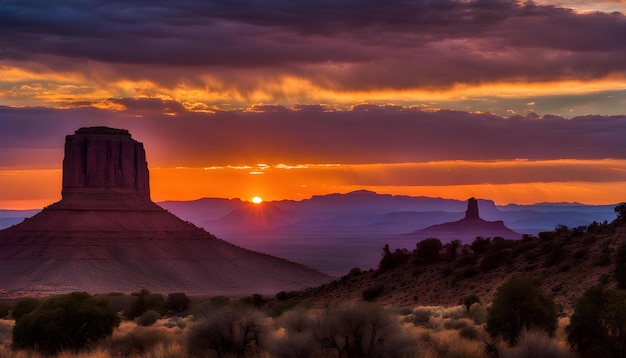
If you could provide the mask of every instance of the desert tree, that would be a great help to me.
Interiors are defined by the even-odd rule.
[[[169,293],[167,299],[165,303],[167,309],[174,311],[179,312],[183,311],[188,308],[191,300],[189,298],[185,293],[179,292],[174,293]]]
[[[38,299],[30,297],[26,297],[18,301],[13,307],[12,316],[15,320],[19,320],[22,316],[27,314],[35,310],[42,302]]]
[[[583,356],[626,357],[626,291],[613,289],[598,285],[590,288],[576,301],[575,310],[570,319],[570,325],[566,328],[568,343]]]
[[[223,357],[228,355],[242,357],[249,351],[261,348],[267,333],[270,331],[268,318],[259,311],[248,306],[235,307],[229,305],[215,308],[189,325],[186,330],[185,343],[190,352],[199,354],[211,350],[215,351],[218,357]]]
[[[443,246],[440,240],[436,238],[427,238],[417,243],[414,251],[415,259],[417,264],[427,264],[434,263],[439,261],[439,254]]]
[[[54,354],[63,350],[70,350],[77,351],[85,348],[99,340],[111,335],[115,327],[119,325],[120,319],[108,299],[103,296],[92,296],[84,292],[75,292],[70,294],[55,296],[47,299],[33,311],[20,317],[16,322],[13,332],[13,347],[18,348],[35,348],[46,354]]]
[[[415,342],[402,331],[398,321],[390,313],[374,303],[360,303],[352,305],[344,305],[332,308],[326,311],[319,321],[319,326],[316,330],[317,340],[322,347],[336,352],[338,357],[398,357],[406,355],[410,349],[414,349]]]
[[[548,335],[552,336],[556,330],[558,314],[553,299],[543,292],[531,278],[515,277],[510,279],[497,289],[492,305],[488,312],[487,324],[486,329],[493,336],[501,335],[504,340],[514,345],[520,332],[524,330],[536,329],[545,331]]]
[[[614,208],[614,210],[617,215],[617,220],[621,220],[619,221],[626,219],[626,203],[621,203]]]
[[[458,249],[461,247],[462,243],[460,240],[456,239],[449,242],[444,245],[443,246],[443,247],[445,251],[445,258],[447,261],[451,261],[455,260],[458,254]]]
[[[479,298],[476,294],[472,294],[462,298],[460,303],[465,307],[468,313],[469,313],[471,306],[475,303],[479,303],[481,302]]]

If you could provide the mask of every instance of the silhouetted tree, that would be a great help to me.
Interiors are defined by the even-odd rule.
[[[475,238],[475,239],[470,245],[471,250],[475,253],[477,254],[481,254],[487,251],[492,246],[491,239],[479,236]]]
[[[456,259],[458,253],[457,252],[462,243],[460,240],[453,240],[450,242],[446,243],[443,247],[445,250],[445,259],[448,261],[452,261]]]
[[[479,298],[476,294],[472,294],[472,295],[467,296],[462,299],[461,302],[466,308],[467,312],[471,311],[470,310],[470,307],[475,303],[479,303],[481,302]]]
[[[427,238],[417,243],[414,251],[415,259],[417,264],[427,264],[434,263],[439,261],[439,254],[443,246],[440,240],[435,238]]]
[[[35,348],[46,354],[54,354],[63,350],[80,350],[101,339],[111,335],[115,327],[119,326],[120,320],[109,300],[103,296],[92,296],[84,292],[75,292],[69,294],[56,296],[49,298],[33,311],[21,317],[16,322],[13,332],[13,346],[17,348]]]
[[[40,300],[33,298],[23,298],[16,303],[13,309],[12,316],[15,320],[19,320],[22,316],[29,313],[33,311],[41,304]]]
[[[614,208],[614,210],[618,217],[617,218],[618,220],[622,220],[626,219],[626,203],[621,203]]]
[[[568,341],[572,347],[585,357],[626,357],[626,291],[613,289],[600,285],[589,288],[576,302],[575,310],[570,319],[570,325],[566,328]]]
[[[493,336],[502,335],[503,339],[513,345],[522,330],[539,329],[547,332],[551,337],[557,328],[557,311],[553,299],[542,292],[532,279],[524,278],[511,278],[497,289],[492,305],[488,312],[487,331]]]
[[[408,252],[404,249],[397,249],[393,252],[390,251],[388,243],[383,247],[383,256],[379,264],[379,268],[382,272],[398,266],[405,262],[408,257]]]
[[[179,312],[183,311],[188,308],[190,301],[189,297],[184,293],[170,293],[165,303],[167,309]]]

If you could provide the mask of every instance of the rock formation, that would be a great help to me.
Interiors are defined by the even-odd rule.
[[[488,221],[481,219],[479,215],[478,202],[475,198],[468,199],[468,207],[462,220],[435,225],[407,234],[421,238],[428,238],[430,237],[437,238],[445,242],[458,239],[465,243],[471,243],[477,236],[488,237],[502,237],[508,239],[519,239],[522,235],[505,226],[503,221]]]
[[[185,292],[189,294],[218,295],[239,295],[255,293],[271,294],[283,290],[293,290],[318,285],[328,280],[328,276],[298,264],[238,247],[217,238],[205,231],[172,215],[150,200],[149,179],[146,158],[142,143],[135,141],[127,131],[103,127],[80,128],[66,138],[62,195],[62,200],[47,207],[38,214],[20,224],[0,231],[0,296],[16,296],[65,292],[80,290],[96,293],[137,291],[144,287],[154,292]]]
[[[478,205],[478,201],[473,197],[468,200],[468,209],[466,210],[465,217],[467,219],[480,219],[479,214]]]

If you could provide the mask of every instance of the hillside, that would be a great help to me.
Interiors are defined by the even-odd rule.
[[[537,237],[527,235],[521,240],[490,239],[478,240],[469,245],[464,245],[455,250],[456,255],[451,255],[448,246],[443,246],[430,264],[427,258],[417,256],[419,251],[397,250],[386,254],[381,268],[365,272],[355,269],[343,277],[328,284],[299,293],[290,293],[294,300],[304,299],[311,304],[322,306],[335,302],[364,300],[364,293],[377,302],[399,306],[434,305],[457,305],[462,297],[475,294],[484,302],[490,302],[497,288],[512,276],[526,276],[537,280],[544,291],[554,296],[556,302],[566,311],[571,310],[573,302],[589,287],[601,282],[614,285],[612,274],[615,266],[615,253],[618,246],[626,241],[626,221],[622,219],[608,224],[594,223],[574,228],[560,227],[554,231],[540,233]]]

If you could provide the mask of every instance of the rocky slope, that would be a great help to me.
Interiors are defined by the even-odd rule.
[[[608,224],[593,223],[589,225],[573,228],[560,227],[554,231],[540,233],[538,237],[526,236],[520,240],[486,240],[479,245],[462,245],[451,256],[445,245],[434,263],[417,263],[414,252],[398,250],[388,255],[394,255],[384,268],[365,272],[356,269],[339,279],[314,289],[290,294],[293,300],[306,300],[311,304],[322,306],[338,302],[364,300],[364,296],[377,302],[399,306],[434,305],[458,305],[461,298],[475,294],[484,302],[490,303],[498,287],[513,276],[526,276],[536,280],[544,291],[551,294],[564,311],[570,311],[574,302],[588,288],[599,283],[614,285],[613,272],[615,265],[615,253],[618,246],[626,241],[626,220],[622,219]],[[473,253],[472,247],[478,251]]]

